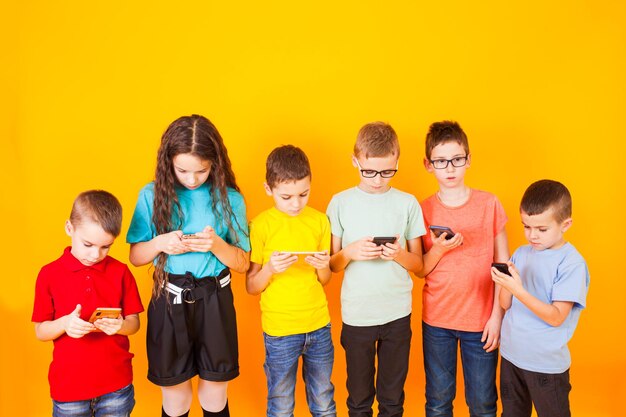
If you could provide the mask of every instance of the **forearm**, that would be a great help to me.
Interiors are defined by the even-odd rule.
[[[132,314],[125,317],[123,321],[121,329],[116,333],[118,334],[128,336],[134,334],[139,330],[140,326],[139,314]]]
[[[148,241],[131,244],[129,259],[131,263],[135,266],[140,266],[145,265],[152,262],[161,252],[157,247],[157,237],[156,237]]]
[[[329,265],[332,272],[339,272],[345,269],[351,260],[347,257],[344,250],[341,250],[336,253],[332,255],[330,261]]]
[[[255,263],[251,263],[251,267],[247,274],[246,279],[246,291],[250,294],[257,295],[264,291],[273,275],[271,271],[268,263],[261,267],[261,265]]]
[[[493,318],[498,318],[501,322],[504,315],[504,310],[500,303],[500,295],[502,291],[501,287],[498,285],[494,283],[495,287],[494,292],[494,299],[491,316]]]
[[[332,276],[332,272],[329,266],[328,268],[318,269],[316,271],[318,279],[318,280],[323,286],[327,284],[330,280]]]
[[[47,321],[39,323],[35,323],[35,331],[37,339],[41,341],[50,341],[54,340],[64,334],[65,334],[65,322],[67,315],[60,318],[52,321]]]
[[[518,299],[518,300],[542,320],[551,326],[555,327],[561,325],[565,317],[562,311],[554,305],[543,302],[535,297],[523,288],[513,295]]]
[[[431,247],[431,249],[425,254],[423,256],[422,269],[416,272],[418,277],[422,278],[429,274],[437,265],[443,256],[445,252],[436,249],[436,247]]]
[[[496,284],[496,288],[500,287],[500,292],[499,292],[497,300],[499,301],[499,304],[502,309],[507,310],[511,307],[512,301],[512,294],[506,289]]]
[[[395,259],[395,261],[407,270],[416,274],[422,271],[424,265],[423,260],[421,253],[414,253],[406,250],[402,248],[400,248],[399,252]]]
[[[222,263],[232,270],[239,273],[244,273],[249,269],[250,263],[249,258],[250,254],[237,246],[231,245],[220,239],[219,243],[215,244],[211,251]]]

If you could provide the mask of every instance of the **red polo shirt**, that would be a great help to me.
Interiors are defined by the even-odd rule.
[[[144,311],[134,277],[126,265],[108,256],[100,262],[92,266],[85,266],[72,255],[68,246],[60,258],[42,268],[37,279],[32,322],[51,321],[71,313],[79,303],[82,307],[81,318],[87,321],[96,307],[121,307],[123,316],[139,313]],[[127,336],[117,335],[109,336],[102,332],[92,332],[78,339],[72,338],[65,334],[54,340],[53,359],[49,369],[49,378],[51,397],[57,401],[78,401],[94,398],[121,389],[132,382],[132,369],[131,360],[134,355],[129,352],[129,341]]]

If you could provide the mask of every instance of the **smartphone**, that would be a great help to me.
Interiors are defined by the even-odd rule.
[[[498,271],[507,275],[511,276],[511,274],[506,263],[492,263],[492,267],[495,267]]]
[[[322,251],[283,251],[279,253],[281,254],[300,255],[307,255],[324,254],[324,252]]]
[[[373,243],[374,243],[378,246],[385,245],[383,244],[390,243],[395,243],[396,239],[396,237],[394,236],[384,237],[385,236],[382,236],[378,237],[373,237]]]
[[[105,318],[118,318],[121,314],[121,308],[105,307],[100,307],[95,309],[88,321],[92,323],[98,319]]]
[[[183,240],[190,239],[196,239],[199,237],[195,235],[197,234],[183,234],[182,237]]]
[[[446,236],[445,239],[447,240],[452,239],[455,235],[455,233],[448,227],[442,226],[430,225],[429,228],[434,233],[436,237],[439,237],[442,233],[446,232]]]

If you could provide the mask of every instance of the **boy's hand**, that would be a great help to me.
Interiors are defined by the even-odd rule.
[[[309,264],[318,270],[322,269],[329,268],[330,256],[326,250],[324,253],[320,254],[309,255],[305,258],[305,262]]]
[[[185,253],[190,250],[185,246],[181,240],[182,231],[178,230],[179,231],[174,231],[157,236],[156,247],[159,252],[165,253],[169,255],[175,255]]]
[[[116,318],[102,318],[97,320],[93,322],[93,325],[99,330],[109,335],[113,335],[118,333],[122,327],[124,320],[121,315]]]
[[[67,335],[73,338],[80,338],[89,333],[95,330],[94,325],[88,322],[81,319],[80,316],[82,307],[79,303],[73,312],[65,316],[64,329]]]
[[[492,280],[503,288],[507,290],[513,295],[519,294],[523,288],[522,281],[518,271],[515,266],[511,261],[507,262],[509,272],[512,274],[510,276],[499,271],[494,267],[491,268],[491,272]]]
[[[361,239],[356,241],[355,241],[343,248],[343,252],[348,259],[355,261],[360,261],[377,259],[381,256],[382,250],[381,246],[377,246],[373,241],[373,237],[365,237]]]
[[[379,257],[384,260],[388,260],[391,261],[395,259],[398,255],[400,251],[399,235],[395,235],[396,239],[394,243],[387,243],[380,246],[382,252]]]
[[[271,273],[274,274],[282,273],[298,260],[298,257],[299,256],[287,253],[273,252],[267,265]]]
[[[189,251],[198,252],[208,252],[212,250],[216,244],[224,242],[220,236],[216,234],[214,229],[210,226],[206,226],[201,232],[195,234],[196,238],[183,240],[183,244]]]
[[[463,244],[463,237],[461,233],[456,233],[455,236],[450,239],[444,239],[447,234],[445,231],[443,234],[442,232],[438,238],[431,229],[430,233],[431,239],[433,245],[433,249],[440,252],[442,255],[455,248]]]
[[[481,342],[485,342],[483,349],[487,352],[493,351],[498,348],[500,339],[501,319],[497,317],[493,316],[488,319],[482,334]]]

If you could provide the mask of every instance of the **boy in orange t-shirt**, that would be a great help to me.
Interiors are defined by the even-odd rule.
[[[457,122],[444,121],[431,124],[426,140],[426,156],[424,163],[426,170],[434,175],[439,185],[439,191],[421,203],[426,226],[447,226],[451,231],[439,233],[436,229],[422,238],[425,251],[424,266],[418,275],[426,278],[423,293],[423,346],[426,377],[426,417],[452,416],[452,403],[456,393],[457,350],[460,346],[465,385],[466,401],[473,416],[496,416],[497,391],[495,383],[500,329],[503,313],[498,303],[493,302],[499,290],[491,280],[491,262],[507,262],[509,256],[505,225],[507,218],[502,206],[495,195],[467,187],[463,181],[471,160],[467,137]]]

